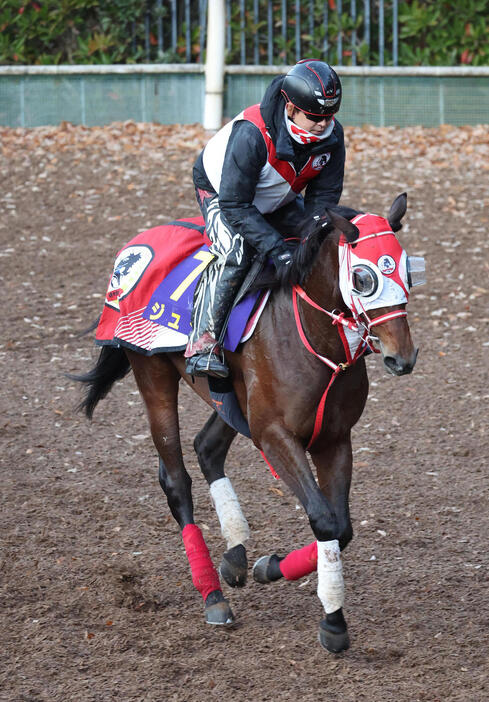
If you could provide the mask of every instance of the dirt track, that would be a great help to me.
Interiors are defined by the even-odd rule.
[[[62,373],[86,370],[97,354],[89,336],[78,340],[75,334],[98,316],[115,253],[126,240],[147,227],[196,212],[190,176],[193,159],[206,138],[199,128],[184,130],[126,124],[107,129],[0,130],[2,333],[0,352],[2,367],[1,422],[2,518],[0,700],[31,702],[258,700],[281,700],[482,702],[488,699],[487,500],[488,297],[489,128],[425,130],[347,130],[349,145],[344,203],[384,215],[396,193],[409,192],[408,220],[399,237],[409,252],[427,257],[428,285],[413,294],[408,315],[420,355],[412,377],[388,377],[375,356],[368,359],[371,392],[367,408],[354,434],[354,479],[351,499],[355,536],[343,559],[347,591],[345,609],[352,640],[351,650],[337,657],[327,654],[315,641],[321,612],[314,577],[299,583],[282,582],[263,588],[251,582],[240,592],[225,588],[239,623],[232,631],[205,626],[200,598],[192,586],[180,536],[157,481],[157,464],[143,411],[132,377],[124,380],[98,408],[92,426],[73,411],[81,392]],[[252,529],[249,559],[307,544],[312,536],[303,512],[280,482],[275,481],[250,443],[241,437],[232,448],[228,469]],[[224,546],[192,448],[192,439],[209,414],[183,387],[181,405],[185,457],[194,482],[196,517],[217,563]]]

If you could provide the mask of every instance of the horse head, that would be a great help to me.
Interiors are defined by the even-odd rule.
[[[406,308],[411,288],[424,282],[424,258],[407,256],[394,233],[402,227],[401,221],[406,211],[407,195],[403,193],[394,200],[387,218],[365,213],[358,214],[350,221],[331,210],[327,212],[334,226],[343,235],[339,240],[339,283],[343,300],[352,313],[359,327],[368,330],[367,340],[372,350],[382,353],[384,363],[388,371],[394,375],[410,374],[415,365],[418,351],[413,344],[407,318]]]

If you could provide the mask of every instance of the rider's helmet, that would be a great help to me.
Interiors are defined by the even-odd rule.
[[[340,79],[330,65],[317,59],[302,59],[285,76],[281,90],[286,100],[305,113],[315,116],[331,116],[339,110],[341,103],[342,91]]]

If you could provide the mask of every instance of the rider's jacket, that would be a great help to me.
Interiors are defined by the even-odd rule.
[[[338,204],[342,191],[345,157],[343,130],[340,123],[335,120],[331,134],[326,138],[312,144],[299,144],[290,137],[284,119],[284,101],[280,91],[284,76],[279,76],[270,85],[261,104],[247,108],[212,137],[196,161],[193,172],[196,188],[212,193],[218,193],[220,209],[233,229],[241,234],[247,242],[261,253],[268,253],[283,242],[281,233],[294,234],[295,227],[304,221],[305,216],[323,212],[325,207]],[[306,187],[304,201],[299,194]]]

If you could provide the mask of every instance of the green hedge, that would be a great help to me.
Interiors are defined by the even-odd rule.
[[[142,0],[111,0],[107,3],[95,0],[0,0],[0,64],[93,64],[138,63],[147,61],[145,26],[147,11],[151,9],[150,60],[156,62],[186,61],[184,3],[179,1],[179,36],[176,50],[158,55],[154,24],[157,14],[156,3]],[[399,3],[399,65],[489,65],[489,46],[488,35],[489,0],[411,0]],[[378,2],[372,3],[370,51],[363,41],[364,3],[357,0],[357,19],[354,27],[350,15],[350,1],[344,0],[342,16],[338,17],[336,0],[328,0],[329,14],[328,28],[329,62],[340,63],[335,49],[339,26],[344,31],[342,64],[351,65],[351,38],[355,28],[358,36],[356,44],[357,64],[378,64]],[[303,56],[323,57],[322,48],[326,39],[323,19],[325,0],[301,0],[301,52]],[[290,1],[286,42],[282,38],[281,1],[273,0],[273,17],[275,48],[274,63],[295,63],[295,13],[290,9],[296,6]],[[260,20],[257,24],[253,22],[252,2],[248,0],[245,20],[248,63],[252,61],[255,36],[259,36],[260,63],[268,64],[267,41],[267,1],[259,0]],[[233,2],[231,15],[232,45],[227,53],[227,63],[240,63],[240,3]],[[191,61],[200,61],[200,29],[198,21],[198,2],[193,0],[191,20]],[[392,65],[392,3],[385,1],[385,65]],[[166,32],[169,32],[169,5],[164,3],[161,12]],[[314,20],[313,34],[309,34],[311,7]]]

